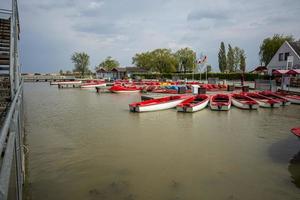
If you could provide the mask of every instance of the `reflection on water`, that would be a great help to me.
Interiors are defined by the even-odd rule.
[[[300,152],[299,150],[298,154],[295,155],[290,161],[290,163],[288,169],[291,174],[292,181],[299,189],[300,187]]]
[[[27,83],[25,87],[26,130],[28,134],[30,178],[34,200],[64,200],[68,199],[77,200],[86,199],[90,200],[107,199],[167,200],[230,199],[298,199],[300,191],[291,181],[290,172],[295,179],[294,171],[297,167],[291,163],[288,171],[289,160],[300,148],[300,142],[289,133],[290,128],[299,125],[300,117],[300,106],[292,105],[286,108],[272,109],[260,109],[256,111],[246,111],[233,108],[228,112],[211,112],[208,108],[194,114],[186,113],[177,113],[175,109],[158,112],[144,113],[132,113],[128,111],[128,103],[141,100],[139,94],[124,95],[110,94],[97,94],[93,90],[65,89],[59,90],[55,87],[51,87],[46,83]]]

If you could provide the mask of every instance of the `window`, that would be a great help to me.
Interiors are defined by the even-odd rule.
[[[279,53],[279,61],[283,61],[283,53]]]
[[[287,59],[290,54],[288,51],[286,54],[285,52],[284,60],[287,61]]]

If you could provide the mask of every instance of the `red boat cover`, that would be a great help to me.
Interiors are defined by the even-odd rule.
[[[293,134],[299,137],[300,137],[300,127],[294,127],[296,128],[292,128],[291,131]]]

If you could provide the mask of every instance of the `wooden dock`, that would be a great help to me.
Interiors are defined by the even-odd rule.
[[[61,83],[57,84],[57,85],[59,89],[68,88],[80,88],[81,83]]]

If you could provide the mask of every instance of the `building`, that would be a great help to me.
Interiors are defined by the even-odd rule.
[[[271,60],[268,64],[267,66],[268,70],[268,74],[271,74],[273,69],[300,69],[300,41],[296,42],[287,42],[286,40],[278,50]]]
[[[137,67],[120,67],[118,68],[114,68],[110,70],[107,70],[103,68],[98,68],[100,69],[96,70],[96,77],[100,79],[123,79],[129,77],[129,78],[132,77],[133,74],[140,74],[147,73],[147,70]]]
[[[262,75],[266,75],[268,72],[268,70],[266,66],[257,66],[254,70],[250,71],[250,73]]]

